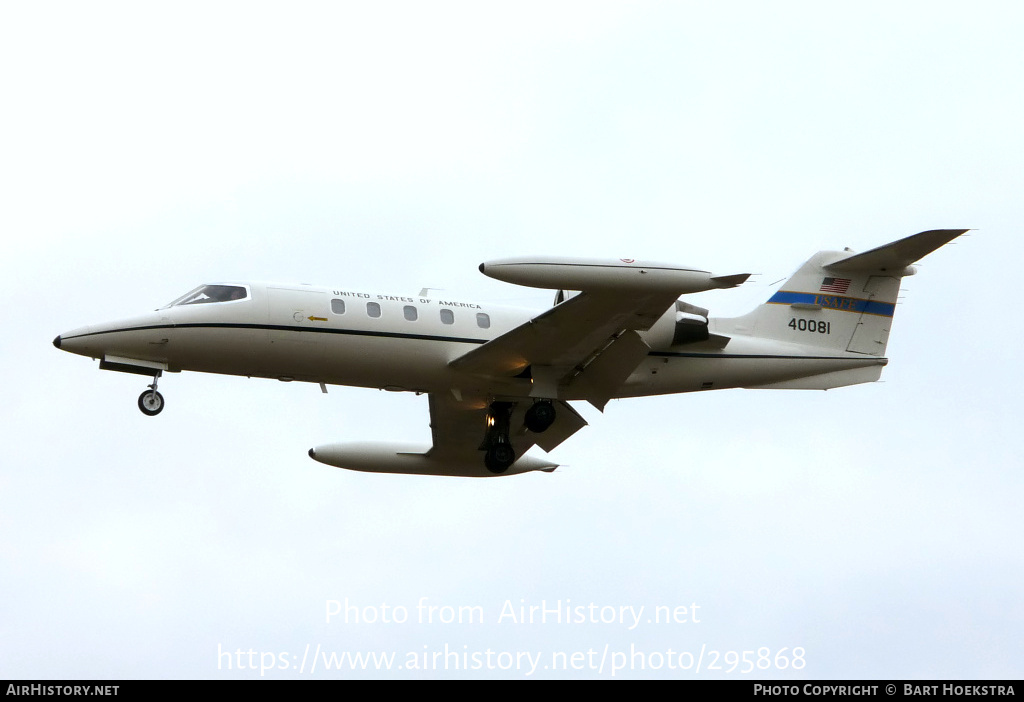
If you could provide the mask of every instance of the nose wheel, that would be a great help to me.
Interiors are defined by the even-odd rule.
[[[154,416],[158,414],[163,410],[165,402],[163,397],[157,390],[157,383],[159,376],[154,376],[154,382],[148,386],[149,389],[143,392],[138,399],[138,406],[141,411],[148,416]]]

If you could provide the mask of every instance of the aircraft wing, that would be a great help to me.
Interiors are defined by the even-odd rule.
[[[496,474],[486,467],[483,449],[490,425],[488,400],[483,398],[456,399],[450,392],[429,394],[429,403],[432,445],[359,442],[328,444],[309,449],[310,457],[322,463],[351,470],[400,474],[486,477]],[[502,473],[509,475],[535,471],[553,472],[559,465],[543,457],[524,455],[535,444],[549,452],[588,423],[567,403],[555,400],[553,404],[557,414],[554,423],[543,433],[531,433],[524,427],[525,403],[519,403],[511,412],[510,427],[517,428],[509,432],[508,440],[518,458]]]
[[[676,290],[628,291],[602,290],[582,293],[552,308],[523,324],[452,361],[449,365],[459,371],[482,376],[501,377],[516,376],[529,368],[533,383],[532,396],[547,398],[569,396],[586,399],[601,409],[649,352],[649,348],[637,332],[649,329],[680,296]]]

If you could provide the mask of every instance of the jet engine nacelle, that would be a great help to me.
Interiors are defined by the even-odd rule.
[[[708,310],[679,300],[676,302],[674,308],[670,308],[669,313],[674,313],[674,323],[672,345],[677,345],[705,341],[710,338],[709,329]]]
[[[430,446],[371,442],[341,443],[323,445],[310,449],[309,456],[322,463],[336,467],[365,472],[480,477],[496,477],[485,467],[482,453],[478,456],[470,454],[464,457],[449,458],[427,455]],[[510,475],[540,470],[550,472],[557,468],[558,464],[531,456],[522,456],[500,475]]]
[[[636,261],[632,259],[602,260],[553,257],[532,257],[495,260],[480,264],[479,270],[487,276],[510,283],[538,288],[592,291],[607,290],[668,291],[685,294],[720,288],[734,287],[745,281],[750,275],[714,276],[709,272],[666,263]]]

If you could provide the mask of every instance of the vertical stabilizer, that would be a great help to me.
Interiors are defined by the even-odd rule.
[[[910,264],[969,230],[966,229],[926,231],[863,253],[824,251],[816,254],[799,268],[767,302],[743,317],[721,321],[719,328],[724,331],[816,347],[825,352],[842,353],[847,352],[879,357],[885,353],[902,278],[917,272]]]

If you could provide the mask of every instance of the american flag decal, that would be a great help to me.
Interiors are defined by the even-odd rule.
[[[824,278],[820,290],[822,292],[827,292],[839,294],[846,294],[852,279],[836,278]]]

